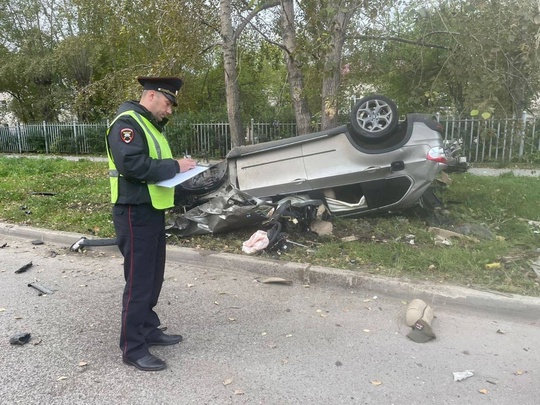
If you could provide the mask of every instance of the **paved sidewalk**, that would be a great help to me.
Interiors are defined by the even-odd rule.
[[[480,176],[498,176],[502,174],[511,173],[516,176],[535,177],[540,176],[540,169],[517,169],[507,168],[503,169],[491,168],[483,168],[469,168],[468,173]]]

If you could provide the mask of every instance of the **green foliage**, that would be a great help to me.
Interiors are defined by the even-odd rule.
[[[442,1],[429,4],[410,2],[401,18],[391,22],[389,26],[378,34],[387,38],[393,35],[393,39],[365,42],[355,51],[357,59],[367,61],[369,79],[379,89],[397,100],[402,112],[421,111],[433,111],[440,107],[446,107],[445,111],[468,115],[471,110],[476,109],[502,116],[520,115],[540,89],[540,82],[537,34],[540,27],[534,17],[539,13],[533,2],[507,0],[492,2],[481,0],[448,2]],[[403,39],[413,43],[406,43],[395,39]]]
[[[401,113],[443,111],[468,115],[473,109],[501,116],[519,114],[528,107],[540,89],[540,62],[538,54],[539,13],[535,3],[525,0],[509,1],[466,0],[425,2],[416,0],[398,1],[317,0],[296,3],[297,49],[294,56],[304,74],[305,94],[314,117],[320,116],[322,82],[328,55],[333,52],[333,19],[343,11],[356,10],[341,61],[343,71],[337,97],[343,121],[350,108],[351,97],[378,91],[398,101]],[[53,3],[40,0],[14,0],[0,5],[0,91],[14,96],[10,108],[21,122],[58,121],[67,112],[81,121],[96,121],[112,117],[123,100],[139,98],[140,87],[134,78],[138,75],[180,75],[186,80],[179,100],[182,113],[222,120],[228,116],[219,32],[219,8],[217,2],[162,0],[111,1],[105,0],[71,0]],[[266,27],[246,27],[238,44],[238,67],[243,119],[289,121],[293,116],[282,51],[277,31],[278,10],[277,6],[259,20]],[[259,3],[234,3],[238,17]],[[259,32],[274,42],[265,42]]]

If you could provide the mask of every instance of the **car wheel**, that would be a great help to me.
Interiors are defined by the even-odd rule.
[[[359,137],[368,142],[376,142],[385,140],[396,130],[398,123],[398,112],[396,104],[387,97],[380,95],[373,95],[362,98],[356,103],[351,112],[351,124],[354,131]]]

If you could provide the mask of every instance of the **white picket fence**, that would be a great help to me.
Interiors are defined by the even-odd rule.
[[[457,140],[462,147],[464,156],[471,162],[500,162],[527,161],[535,158],[540,160],[540,156],[535,157],[540,150],[540,119],[524,114],[521,118],[503,119],[462,119],[438,117],[445,130],[445,139],[452,141]]]

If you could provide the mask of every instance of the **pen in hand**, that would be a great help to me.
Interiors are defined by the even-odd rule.
[[[184,154],[184,158],[182,159],[178,159],[177,161],[179,165],[180,169],[180,172],[185,172],[192,169],[196,167],[196,161],[192,159],[189,155]]]

